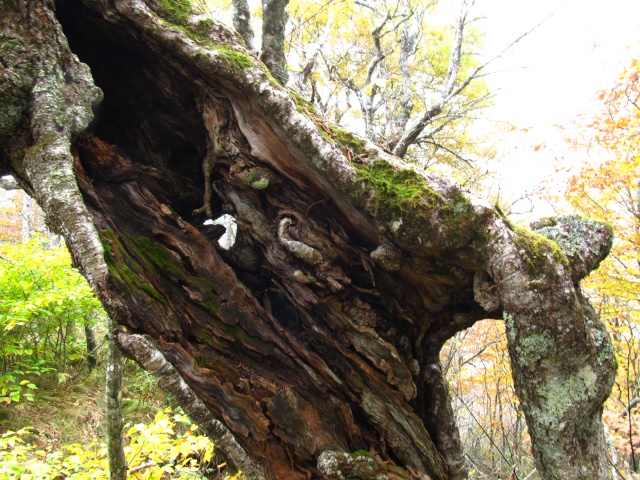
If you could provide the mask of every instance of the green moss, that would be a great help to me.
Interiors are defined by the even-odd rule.
[[[517,247],[527,253],[526,261],[532,273],[536,273],[544,270],[548,264],[548,257],[550,256],[556,261],[566,266],[569,265],[568,259],[559,247],[557,243],[544,236],[537,233],[528,231],[520,227],[510,224],[511,228],[517,234],[514,238],[514,242]]]
[[[494,206],[495,210],[497,211],[500,216],[506,219],[507,217],[507,216],[504,211],[498,203],[495,203]]]
[[[142,256],[152,261],[163,275],[174,283],[178,283],[184,276],[182,271],[175,265],[173,260],[163,247],[153,242],[145,237],[138,237],[133,240],[134,245]]]
[[[212,19],[208,18],[199,20],[193,27],[192,25],[192,30],[200,34],[205,35],[208,37],[210,32],[214,27],[215,25]]]
[[[249,56],[231,49],[219,46],[214,46],[215,50],[219,53],[220,57],[229,64],[232,69],[236,71],[242,71],[246,69],[250,68],[254,66],[254,62]]]
[[[207,278],[191,275],[176,265],[175,260],[166,251],[162,246],[153,242],[149,239],[145,237],[138,237],[132,240],[132,244],[141,258],[147,260],[149,265],[168,280],[173,283],[187,285],[201,292],[204,299],[202,304],[211,315],[215,316],[219,316],[219,299],[215,292],[220,288],[215,282]],[[140,285],[140,288],[145,289],[144,285]]]
[[[291,89],[288,89],[287,92],[296,105],[300,112],[304,107],[310,113],[317,115],[317,111],[314,104],[305,98],[297,92]],[[274,77],[275,82],[276,81]]]
[[[358,450],[356,451],[348,454],[351,456],[354,457],[360,456],[371,457],[371,453],[369,451],[363,450]]]
[[[185,27],[189,25],[189,18],[192,14],[196,13],[190,1],[191,0],[157,0],[157,6],[156,13],[166,20],[175,25],[181,26]]]
[[[335,137],[335,142],[342,146],[348,147],[357,155],[361,154],[366,153],[366,142],[356,137],[355,135],[348,131],[333,125],[330,127]]]
[[[411,169],[396,169],[391,163],[380,160],[362,167],[355,167],[358,174],[357,181],[366,181],[375,189],[377,196],[375,200],[379,208],[389,209],[395,213],[404,213],[420,205],[426,205],[432,208],[443,202],[442,196],[430,188],[423,177]]]
[[[106,264],[109,269],[114,268],[116,264],[115,259],[113,255],[111,245],[105,241],[105,239],[100,235],[100,240],[102,244],[104,252],[103,256]]]
[[[216,50],[221,58],[228,63],[233,70],[241,71],[254,66],[254,62],[249,56],[229,48],[223,47],[214,43],[210,36],[215,24],[212,19],[202,19],[193,25],[189,20],[190,16],[197,13],[189,0],[158,0],[156,12],[160,16],[175,26],[184,33],[198,43],[206,45],[209,48]]]
[[[0,51],[4,54],[11,52],[15,50],[22,49],[23,41],[14,38],[7,40],[4,39],[7,37],[2,37],[0,40]]]
[[[131,290],[143,290],[149,297],[154,299],[165,306],[169,305],[167,300],[150,284],[141,280],[140,276],[135,273],[125,265],[117,261],[113,253],[111,244],[101,236],[100,239],[103,246],[105,262],[110,272],[119,280],[128,284]],[[107,235],[113,243],[115,241],[115,237],[111,231]]]
[[[214,371],[215,374],[219,369],[219,365],[217,361],[209,357],[199,354],[195,354],[194,359],[197,363],[200,366]]]

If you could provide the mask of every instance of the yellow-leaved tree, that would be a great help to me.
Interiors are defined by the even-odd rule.
[[[640,432],[638,428],[640,396],[640,82],[640,60],[634,59],[624,70],[612,88],[600,93],[601,109],[593,115],[581,117],[578,121],[578,133],[569,140],[577,151],[584,152],[588,161],[570,178],[565,195],[574,210],[590,218],[609,222],[615,230],[615,241],[610,255],[593,274],[583,281],[583,285],[601,312],[601,316],[609,325],[618,357],[619,369],[617,379],[605,413],[605,422],[617,448],[612,450],[612,461],[631,472],[637,472],[640,465]]]
[[[313,0],[290,0],[289,5],[289,28],[288,45],[290,66],[296,71],[296,63],[300,62],[300,73],[294,73],[292,84],[312,100],[316,108],[333,121],[359,127],[367,136],[399,156],[424,165],[445,164],[461,174],[463,182],[472,174],[474,161],[488,154],[488,149],[469,128],[477,117],[477,111],[489,105],[491,95],[484,80],[484,65],[473,52],[479,48],[483,35],[471,24],[475,20],[472,1],[462,1],[456,18],[441,13],[452,6],[451,2],[426,0],[360,2],[356,0],[343,0],[337,3],[318,3]]]

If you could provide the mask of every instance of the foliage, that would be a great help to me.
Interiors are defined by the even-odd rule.
[[[213,444],[205,437],[197,433],[197,429],[183,413],[173,413],[169,408],[158,412],[150,424],[138,424],[130,426],[126,432],[128,443],[125,453],[129,468],[129,478],[138,479],[204,479],[206,474],[213,468],[221,469],[224,465],[214,466]],[[28,427],[20,430],[7,432],[0,437],[0,478],[27,480],[31,479],[50,480],[61,478],[76,479],[109,479],[108,469],[107,450],[104,444],[94,443],[86,447],[77,444],[67,445],[56,451],[47,451],[37,446],[37,438]],[[241,474],[221,477],[231,480],[243,478]]]
[[[368,137],[391,150],[412,121],[441,101],[449,87],[446,83],[453,49],[456,41],[456,29],[448,25],[437,1],[415,0],[401,4],[382,0],[364,3],[352,0],[343,0],[337,4],[303,0],[293,0],[289,2],[290,32],[288,39],[289,60],[291,65],[300,65],[300,71],[314,59],[313,72],[306,81],[298,82],[299,89],[309,90],[318,108],[332,120],[352,127],[360,125]],[[416,142],[418,156],[408,158],[415,161],[418,157],[423,165],[442,162],[465,168],[469,164],[462,159],[480,155],[478,138],[473,141],[469,128],[474,119],[474,111],[489,105],[489,93],[483,78],[477,78],[457,94],[452,96],[434,117]],[[483,36],[467,23],[455,83],[462,84],[479,65],[478,60],[468,53],[480,44]]]
[[[620,466],[627,466],[633,472],[639,469],[637,443],[640,438],[637,423],[640,417],[634,406],[640,401],[640,260],[640,127],[640,63],[637,59],[630,62],[611,89],[600,92],[601,108],[597,113],[580,117],[576,123],[578,132],[568,139],[574,150],[583,153],[585,161],[570,178],[565,195],[573,210],[593,219],[611,222],[615,232],[615,241],[610,255],[591,276],[583,281],[583,288],[587,290],[609,327],[616,351],[619,368],[614,390],[606,406],[605,422],[618,449]]]
[[[23,397],[32,400],[34,388],[33,377],[56,370],[62,382],[66,376],[68,364],[77,362],[86,357],[86,349],[82,338],[83,328],[86,323],[93,323],[103,315],[101,306],[83,277],[71,267],[69,255],[65,248],[47,249],[47,239],[35,238],[26,244],[0,245],[0,399],[8,403],[19,400]]]
[[[522,409],[516,396],[511,374],[504,323],[492,320],[477,322],[471,329],[460,332],[446,343],[440,354],[443,370],[450,385],[454,411],[458,412],[457,420],[464,449],[471,463],[471,478],[505,478],[515,467],[516,471],[525,474],[533,469],[533,458],[530,451],[531,443],[527,430]]]
[[[0,206],[0,242],[18,243],[21,239],[20,220],[20,209],[17,201],[5,201]]]
[[[395,153],[423,167],[438,169],[464,183],[477,183],[485,173],[478,164],[496,156],[487,138],[471,128],[478,116],[478,112],[491,104],[491,94],[481,71],[484,66],[475,54],[483,40],[483,34],[476,27],[470,12],[473,2],[462,0],[458,19],[448,12],[459,2],[424,0],[411,0],[407,2],[342,0],[338,2],[318,2],[314,0],[290,0],[288,4],[286,47],[288,67],[292,72],[289,83],[294,96],[308,98],[314,106],[307,109],[351,130],[355,129],[383,147],[393,151],[403,135],[420,123],[423,129],[417,137],[409,142],[410,148]],[[207,0],[207,8],[216,17],[230,17],[232,8],[230,0]],[[254,29],[258,29],[263,14],[258,2],[251,2]]]

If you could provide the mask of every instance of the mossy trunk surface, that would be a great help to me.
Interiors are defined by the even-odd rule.
[[[608,227],[573,217],[560,219],[537,234],[514,228],[494,208],[467,196],[449,180],[405,169],[394,157],[309,115],[309,106],[279,86],[232,32],[212,20],[194,15],[186,2],[165,0],[8,0],[0,3],[0,174],[10,173],[43,206],[51,226],[64,235],[70,250],[114,320],[126,329],[120,342],[132,348],[157,349],[144,357],[170,363],[179,374],[184,401],[223,423],[232,462],[253,470],[257,478],[429,478],[438,480],[465,478],[467,469],[439,360],[440,348],[450,336],[484,318],[505,319],[515,383],[532,436],[537,467],[545,479],[608,478],[600,411],[613,383],[615,365],[608,337],[577,283],[607,255],[612,235]],[[204,221],[232,214],[239,228],[234,246],[226,251],[217,243],[224,229]]]

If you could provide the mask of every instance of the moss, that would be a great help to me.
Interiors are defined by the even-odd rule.
[[[352,457],[356,457],[360,456],[371,457],[371,453],[369,451],[363,450],[358,450],[356,451],[348,454]]]
[[[527,254],[527,263],[532,273],[544,271],[548,263],[548,257],[552,258],[563,265],[568,266],[569,262],[566,256],[559,247],[557,243],[544,236],[537,233],[528,231],[520,227],[510,224],[511,228],[517,234],[514,238],[514,243],[520,250],[524,250]]]
[[[297,92],[291,89],[287,89],[287,92],[296,105],[298,110],[300,111],[304,108],[310,113],[317,115],[317,111],[314,104],[310,101],[305,98]],[[274,81],[278,82],[277,81],[274,77]]]
[[[110,272],[119,280],[128,284],[130,289],[141,290],[145,292],[149,297],[154,299],[162,304],[166,307],[168,304],[167,300],[150,284],[141,280],[140,276],[135,273],[125,265],[117,262],[112,250],[112,245],[101,236],[100,239],[103,246],[105,262]],[[111,231],[107,236],[113,241],[115,241],[115,237]]]
[[[366,142],[358,138],[352,133],[348,131],[338,127],[332,125],[331,129],[335,137],[335,140],[339,145],[349,147],[356,155],[360,155],[366,152]]]
[[[377,198],[374,200],[378,208],[389,209],[397,214],[405,213],[419,205],[426,205],[433,208],[438,204],[443,202],[443,197],[429,187],[423,177],[411,169],[397,169],[391,164],[383,160],[379,160],[363,167],[355,167],[358,174],[357,181],[366,181],[375,189]]]
[[[0,51],[4,54],[20,49],[21,50],[23,46],[23,41],[19,39],[13,38],[6,41],[4,36],[0,38]]]
[[[175,25],[181,26],[185,27],[189,25],[189,17],[195,13],[196,13],[192,5],[190,0],[157,0],[157,4],[156,13],[166,20]]]
[[[200,20],[194,25],[190,28],[195,32],[202,35],[208,36],[210,32],[215,26],[213,20],[209,18],[205,18]]]
[[[236,71],[242,71],[252,67],[255,65],[253,60],[249,56],[231,49],[219,46],[214,46],[215,50],[219,53],[220,57],[229,64],[232,69]]]
[[[217,51],[221,59],[228,63],[232,70],[241,71],[254,66],[254,62],[249,56],[229,48],[218,45],[211,40],[211,33],[215,26],[213,19],[201,19],[193,25],[190,21],[190,16],[197,13],[189,0],[158,0],[155,11],[161,17],[175,26],[181,31],[197,42]]]
[[[152,261],[163,275],[174,283],[178,283],[184,276],[182,271],[175,265],[173,260],[163,247],[153,242],[145,237],[138,237],[133,240],[134,245],[142,255],[144,257]]]
[[[194,359],[199,366],[206,368],[213,371],[212,374],[218,371],[220,367],[216,360],[201,354],[195,354]]]
[[[103,256],[107,266],[110,270],[116,266],[116,262],[112,252],[112,249],[110,244],[106,242],[104,238],[100,235],[100,240],[102,244],[104,252]]]

